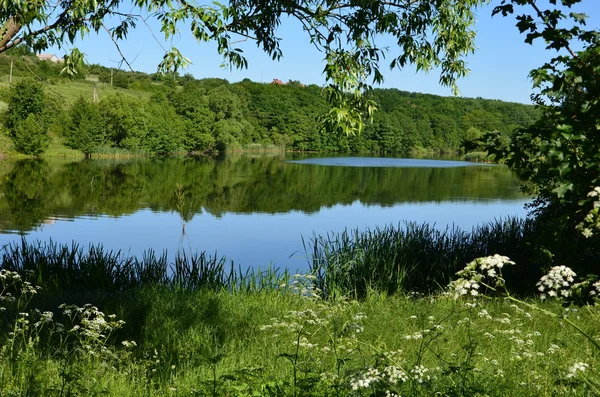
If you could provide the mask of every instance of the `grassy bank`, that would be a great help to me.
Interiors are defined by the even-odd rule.
[[[67,295],[46,294],[40,290],[25,308],[23,298],[11,303],[4,298],[3,324],[1,332],[0,389],[7,396],[331,396],[508,396],[588,396],[594,393],[593,381],[599,364],[597,354],[578,332],[541,312],[501,300],[463,301],[437,295],[420,298],[402,297],[384,298],[373,295],[361,302],[341,300],[323,301],[277,290],[249,293],[207,290],[185,291],[180,289],[148,286],[121,292],[78,292]],[[597,308],[566,310],[557,304],[545,303],[541,308],[565,315],[583,325],[586,332],[597,336],[599,315]],[[2,279],[6,288],[10,275]],[[84,302],[92,302],[97,306],[84,306]],[[304,285],[299,278],[295,286]],[[61,306],[65,302],[79,304]]]
[[[129,89],[116,87],[106,83],[102,83],[94,81],[82,80],[75,80],[61,79],[45,85],[46,92],[55,100],[60,104],[68,106],[74,103],[80,97],[85,97],[93,100],[95,90],[98,97],[108,96],[117,94],[124,95],[142,100],[147,100],[151,97],[152,93],[147,91]],[[8,82],[8,76],[0,74],[0,89],[8,90],[10,86]],[[22,77],[13,77],[13,85],[22,80]]]

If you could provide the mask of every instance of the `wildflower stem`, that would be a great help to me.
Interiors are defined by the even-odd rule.
[[[595,395],[600,396],[600,391],[589,379],[585,378],[583,380],[593,391]]]
[[[507,299],[516,303],[521,304],[533,309],[541,312],[549,316],[562,320],[576,330],[582,335],[589,341],[600,351],[600,344],[581,328],[570,320],[561,315],[552,312],[529,303],[523,301],[513,297],[507,293]]]

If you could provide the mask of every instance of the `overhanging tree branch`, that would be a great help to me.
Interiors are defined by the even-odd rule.
[[[21,29],[22,26],[16,22],[15,18],[11,17],[5,23],[0,30],[0,52],[4,51],[3,49],[18,33]]]
[[[369,119],[375,105],[364,96],[370,91],[370,85],[365,83],[370,77],[376,83],[384,80],[379,66],[387,52],[373,44],[377,35],[392,35],[398,44],[392,53],[391,68],[401,68],[411,63],[423,70],[441,67],[440,83],[456,88],[455,80],[468,72],[462,57],[474,50],[474,8],[487,0],[270,0],[232,0],[224,4],[200,5],[189,0],[134,0],[132,6],[158,20],[166,40],[178,32],[182,24],[190,25],[191,36],[200,41],[214,41],[226,64],[239,68],[246,68],[248,63],[241,50],[235,47],[231,35],[237,35],[251,40],[274,60],[282,58],[281,38],[276,35],[284,16],[299,20],[310,41],[324,54],[327,65],[324,71],[329,91],[328,96],[334,103],[334,118],[346,126],[338,130],[351,134],[362,129],[363,119]],[[31,44],[36,51],[75,40],[78,35],[84,36],[91,31],[107,30],[122,59],[132,69],[119,45],[119,41],[126,39],[127,33],[141,19],[147,24],[146,19],[138,13],[119,11],[119,6],[126,4],[125,0],[32,0],[12,3],[9,10],[0,11],[0,21],[23,21],[19,27],[13,27],[9,40],[5,34],[0,43],[0,53],[23,42]],[[167,50],[158,70],[162,72],[172,72],[188,64],[189,60],[175,48]],[[58,10],[59,15],[53,23],[37,28],[39,23],[46,20]],[[119,16],[125,19],[115,27],[109,26],[109,16]]]

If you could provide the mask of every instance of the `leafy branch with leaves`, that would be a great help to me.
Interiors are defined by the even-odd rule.
[[[540,39],[544,41],[548,50],[555,50],[557,55],[540,67],[531,71],[530,76],[537,91],[532,98],[542,112],[540,120],[530,126],[517,131],[510,144],[503,147],[489,147],[488,149],[504,160],[519,177],[528,182],[526,190],[536,196],[533,206],[534,213],[546,221],[556,235],[580,235],[573,230],[589,212],[593,205],[592,197],[588,197],[588,193],[600,184],[600,33],[598,29],[591,29],[586,26],[587,15],[568,11],[582,0],[562,0],[558,8],[556,0],[549,0],[550,9],[541,9],[537,2],[529,0],[503,0],[501,5],[494,9],[494,14],[508,15],[516,12],[515,6],[529,7],[530,13],[517,16],[517,27],[525,35],[525,42],[530,43]]]
[[[299,20],[309,41],[324,54],[327,97],[334,106],[322,123],[326,130],[351,134],[362,130],[365,119],[370,119],[376,106],[369,96],[372,83],[383,82],[382,61],[387,57],[391,58],[388,65],[391,69],[400,69],[412,63],[420,70],[440,69],[440,83],[451,87],[457,92],[456,80],[469,72],[463,57],[475,50],[474,11],[485,0],[307,0],[301,1],[279,0],[267,2],[259,0],[234,0],[225,4],[202,5],[192,0],[135,0],[132,5],[122,0],[16,0],[1,0],[0,5],[0,53],[23,43],[38,53],[52,46],[62,47],[76,43],[76,38],[106,30],[117,47],[138,24],[154,20],[159,23],[161,32],[166,40],[186,30],[199,42],[215,42],[225,64],[237,68],[246,68],[249,64],[241,49],[234,46],[240,39],[251,40],[275,61],[283,56],[277,33],[284,17]],[[170,47],[158,67],[160,72],[171,72],[186,67],[190,62],[176,47]],[[73,49],[66,62],[66,72],[75,70],[74,66],[83,60],[83,54]],[[393,38],[398,45],[393,49],[378,46],[376,41],[385,36]]]

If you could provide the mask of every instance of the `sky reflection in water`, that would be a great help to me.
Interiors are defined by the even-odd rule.
[[[26,238],[46,240],[50,236],[55,242],[70,243],[74,237],[82,245],[100,242],[105,246],[135,255],[140,255],[150,247],[160,252],[166,248],[171,255],[179,248],[193,251],[206,250],[210,253],[225,254],[237,264],[244,266],[259,266],[263,268],[271,263],[294,270],[307,268],[307,260],[303,250],[301,237],[310,238],[314,233],[323,235],[329,232],[341,232],[346,228],[373,228],[391,224],[396,225],[405,222],[425,223],[435,219],[436,227],[443,228],[454,225],[468,231],[476,224],[506,216],[525,216],[523,205],[526,200],[507,202],[500,201],[431,203],[400,204],[392,207],[368,206],[356,202],[350,205],[338,205],[324,209],[314,214],[306,214],[300,211],[293,211],[283,214],[245,214],[227,213],[220,217],[205,213],[197,215],[185,227],[185,235],[182,235],[182,221],[177,213],[154,212],[146,209],[125,217],[83,217],[73,221],[59,220],[52,224],[47,224],[29,234]],[[3,244],[17,236],[4,234],[1,238]]]
[[[315,234],[340,233],[346,228],[374,228],[406,222],[433,223],[439,228],[456,226],[469,231],[473,226],[508,216],[525,216],[524,205],[528,200],[518,193],[518,184],[503,167],[474,165],[466,162],[381,158],[338,157],[329,159],[315,158],[290,163],[280,159],[238,159],[227,162],[190,162],[186,160],[126,164],[113,167],[103,163],[71,164],[67,167],[48,165],[46,184],[36,190],[41,208],[32,208],[44,218],[34,226],[22,230],[28,240],[50,240],[69,244],[74,240],[83,245],[102,243],[107,248],[138,256],[151,247],[159,253],[166,249],[171,257],[180,249],[226,255],[238,265],[266,267],[270,264],[293,271],[306,269],[308,262],[302,246],[302,235],[307,241]],[[184,191],[191,195],[186,203],[195,206],[184,222],[174,203],[175,180],[181,179]],[[7,207],[0,208],[0,221],[10,225],[9,218],[27,210],[14,208],[18,194]],[[457,171],[398,170],[374,169],[416,166],[429,168],[452,167]],[[19,234],[0,234],[0,245],[20,240]],[[106,187],[98,185],[91,192],[83,191],[89,184],[89,174],[97,181],[106,181]],[[97,192],[108,189],[127,198],[127,203]],[[0,186],[5,196],[13,194],[14,187],[5,182]],[[143,195],[156,187],[164,196]],[[48,204],[46,195],[60,199],[55,206]],[[160,174],[166,166],[173,169],[174,176]],[[5,179],[18,180],[14,168]],[[76,209],[68,210],[65,203],[77,204]],[[62,173],[64,178],[55,181],[50,178]],[[341,165],[346,167],[317,167],[325,165]],[[5,228],[4,233],[15,232],[14,228]],[[124,190],[132,184],[136,187],[131,191]],[[360,171],[355,167],[368,167]]]

